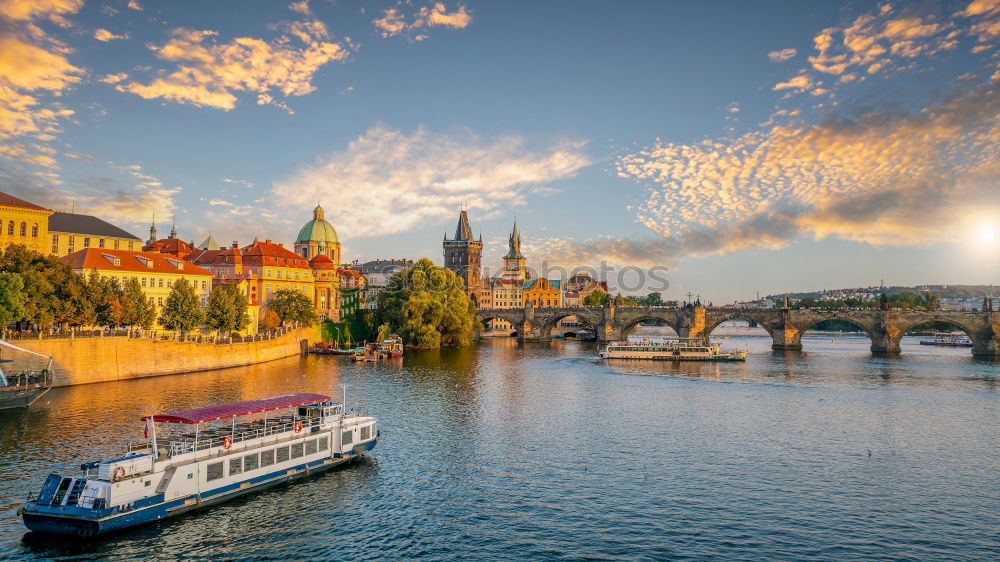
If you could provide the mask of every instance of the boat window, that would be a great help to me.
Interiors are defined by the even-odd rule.
[[[303,456],[303,443],[297,443],[291,445],[291,458],[298,458]]]
[[[317,444],[315,439],[313,439],[305,442],[305,454],[308,455],[315,454],[317,451]]]
[[[261,451],[260,466],[263,467],[270,466],[274,464],[275,460],[275,452],[272,448],[272,450]]]
[[[353,441],[353,434],[352,430],[348,430],[343,432],[342,437],[342,445],[350,445]]]
[[[370,438],[371,434],[371,430],[370,426],[363,426],[360,431],[360,441],[364,441]]]
[[[224,473],[223,466],[223,462],[218,462],[207,465],[206,474],[207,481],[211,481],[219,479],[223,477]]]
[[[242,458],[237,458],[229,459],[229,474],[234,475],[238,474],[242,472]]]
[[[289,460],[289,448],[287,447],[283,447],[275,449],[276,457],[276,462],[284,462]]]
[[[244,471],[249,471],[257,469],[259,465],[259,454],[255,453],[254,454],[245,456],[244,459],[244,466],[243,464]]]
[[[327,450],[328,448],[328,437],[323,437],[319,438],[318,443],[319,450]]]

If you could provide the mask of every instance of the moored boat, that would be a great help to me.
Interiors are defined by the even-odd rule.
[[[20,510],[25,526],[34,531],[82,536],[93,536],[175,516],[265,488],[314,474],[359,458],[375,447],[379,438],[376,418],[345,411],[346,403],[336,403],[322,394],[304,393],[146,416],[145,442],[131,443],[121,457],[80,464],[82,475],[66,477],[50,473],[37,494],[32,494]]]
[[[674,361],[745,361],[747,352],[743,350],[722,351],[721,345],[712,343],[703,338],[681,338],[674,340],[664,340],[658,341],[644,338],[639,341],[618,341],[610,342],[606,348],[600,352],[601,359],[640,359]]]
[[[0,340],[0,347],[8,348],[41,359],[44,366],[40,364],[36,367],[27,360],[22,369],[10,368],[5,371],[0,363],[0,410],[21,408],[25,408],[45,394],[52,387],[52,357],[41,354],[15,346],[5,341]],[[21,362],[10,361],[11,366]]]

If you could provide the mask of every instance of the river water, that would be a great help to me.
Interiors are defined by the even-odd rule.
[[[804,354],[771,353],[770,339],[733,327],[723,345],[750,349],[746,364],[599,362],[594,344],[561,341],[523,346],[510,339],[489,339],[472,349],[410,353],[400,362],[358,365],[338,357],[298,357],[245,368],[54,389],[27,411],[0,414],[0,558],[169,558],[374,559],[567,558],[996,559],[1000,554],[999,366],[972,360],[968,350],[925,347],[906,337],[901,359],[871,358],[867,338],[838,334],[806,335]],[[379,417],[384,439],[367,460],[293,485],[270,490],[190,515],[91,542],[54,538],[26,532],[15,513],[20,503],[52,471],[70,471],[81,462],[116,454],[124,441],[141,439],[142,414],[304,391],[339,393],[339,384],[349,384],[349,400]]]

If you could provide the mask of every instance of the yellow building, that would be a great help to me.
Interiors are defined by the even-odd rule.
[[[32,250],[42,253],[48,253],[48,218],[54,212],[5,193],[0,192],[0,251],[13,244],[23,245]]]
[[[67,255],[79,250],[91,248],[136,251],[141,250],[142,242],[139,238],[103,220],[93,216],[71,213],[55,212],[48,218],[48,232],[51,239],[50,253],[59,256]]]
[[[145,295],[156,308],[158,318],[174,284],[184,279],[193,285],[195,293],[199,298],[203,307],[207,305],[208,297],[212,287],[212,273],[193,264],[166,254],[111,249],[87,248],[75,252],[62,258],[79,275],[88,275],[95,270],[102,277],[115,278],[122,284],[131,278],[137,278]]]
[[[542,278],[525,282],[522,291],[523,304],[525,305],[530,302],[534,307],[563,307],[563,293],[560,288],[561,281]]]

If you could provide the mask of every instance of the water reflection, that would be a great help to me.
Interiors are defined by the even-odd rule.
[[[297,357],[245,368],[54,389],[27,412],[0,413],[0,558],[185,556],[229,558],[470,558],[635,557],[754,558],[765,552],[780,558],[989,557],[997,519],[995,502],[980,491],[1000,488],[996,459],[996,365],[969,359],[966,350],[928,348],[906,339],[901,358],[872,358],[867,338],[844,335],[804,337],[805,352],[773,352],[766,335],[731,333],[723,345],[750,349],[746,363],[600,361],[595,344],[562,341],[523,345],[512,339],[490,339],[476,348],[408,353],[402,361],[355,363],[340,357]],[[26,533],[15,514],[20,502],[51,470],[64,471],[83,461],[118,453],[123,441],[141,438],[140,415],[295,392],[337,393],[347,383],[350,401],[379,416],[384,439],[367,461],[287,487],[261,493],[172,521],[91,543],[59,542]],[[898,513],[908,513],[909,525],[899,525]]]

